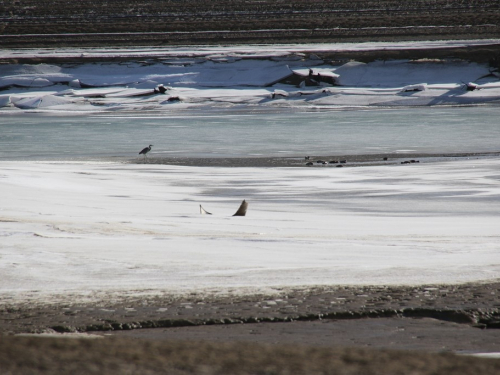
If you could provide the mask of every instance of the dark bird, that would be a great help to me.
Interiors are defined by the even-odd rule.
[[[245,216],[248,206],[248,204],[244,199],[237,211],[233,216]]]
[[[145,159],[147,157],[146,154],[151,151],[151,147],[154,145],[149,145],[149,147],[146,147],[139,152],[139,155],[143,154]]]

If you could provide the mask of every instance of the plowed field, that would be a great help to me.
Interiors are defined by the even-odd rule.
[[[334,1],[314,0],[250,0],[246,1],[240,0],[109,0],[105,1],[83,0],[0,0],[0,47],[100,45],[150,45],[256,43],[343,42],[500,38],[500,2],[496,0],[338,0]]]

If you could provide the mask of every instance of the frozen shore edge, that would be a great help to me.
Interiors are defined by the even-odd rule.
[[[500,328],[500,281],[478,282],[455,285],[393,286],[341,286],[298,288],[275,288],[274,293],[236,294],[215,294],[193,293],[182,296],[170,294],[149,294],[127,297],[104,293],[91,302],[64,302],[33,301],[11,305],[5,297],[0,297],[0,308],[3,318],[0,322],[0,333],[43,333],[51,332],[66,333],[127,330],[150,328],[165,328],[216,325],[246,324],[263,322],[276,323],[330,319],[337,320],[375,318],[430,318],[460,324],[465,324],[478,328]]]

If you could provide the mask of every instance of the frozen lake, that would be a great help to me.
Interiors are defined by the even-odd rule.
[[[481,152],[499,151],[500,128],[498,119],[499,107],[472,106],[468,107],[440,107],[322,111],[271,111],[255,113],[250,110],[209,111],[188,113],[146,114],[137,113],[77,116],[46,114],[15,114],[3,116],[0,120],[0,160],[85,160],[92,159],[117,160],[137,157],[138,151],[149,144],[154,144],[152,154],[159,156],[222,157],[332,155],[344,155],[409,152],[424,153]]]
[[[499,156],[437,160],[407,165],[373,165],[360,168],[227,168],[121,163],[136,158],[143,147],[153,143],[152,155],[170,157],[232,157],[427,153],[431,154],[498,152],[500,135],[499,115],[500,81],[487,65],[464,62],[375,62],[367,64],[352,62],[336,67],[306,56],[298,60],[292,55],[268,56],[266,61],[257,50],[258,59],[226,54],[143,64],[15,65],[2,67],[0,105],[0,298],[15,303],[29,300],[74,301],[87,298],[172,293],[271,292],[277,288],[328,285],[390,285],[440,284],[498,280],[500,276]],[[319,73],[338,77],[340,86],[268,85],[291,73],[297,74],[311,66]],[[244,198],[249,204],[247,217],[231,217]],[[169,87],[165,95],[152,92],[160,84]],[[463,82],[476,82],[478,90],[467,90]],[[200,204],[213,215],[200,215]]]

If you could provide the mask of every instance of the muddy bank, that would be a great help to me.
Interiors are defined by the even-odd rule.
[[[78,298],[74,296],[75,303],[51,303],[50,299],[11,304],[6,296],[0,297],[0,333],[73,332],[115,331],[148,328],[164,328],[215,325],[247,324],[263,322],[280,323],[298,321],[314,321],[324,319],[344,320],[382,317],[404,318],[430,318],[482,328],[500,328],[500,282],[486,284],[438,285],[411,287],[403,286],[330,287],[307,289],[277,289],[274,294],[256,295],[228,295],[222,296],[193,293],[185,296],[159,295],[148,295],[118,298],[104,295],[92,302],[78,303]]]

